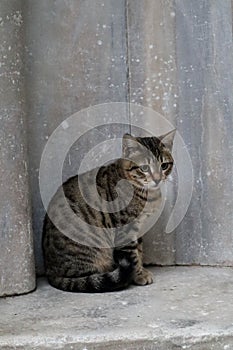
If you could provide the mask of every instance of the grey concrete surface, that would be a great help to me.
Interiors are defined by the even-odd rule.
[[[232,229],[233,221],[232,208],[233,203],[232,198],[233,182],[229,180],[233,171],[233,164],[232,157],[227,156],[233,152],[233,122],[233,95],[231,91],[233,84],[233,54],[232,31],[232,1],[227,0],[220,3],[218,0],[199,0],[195,2],[183,0],[176,0],[176,28],[177,72],[179,91],[179,101],[178,105],[179,113],[177,117],[177,127],[184,139],[192,160],[195,180],[194,184],[192,201],[186,216],[176,232],[176,264],[182,264],[233,265],[233,240]]]
[[[147,262],[168,265],[176,264],[233,265],[233,241],[232,228],[233,224],[232,205],[233,182],[229,180],[233,171],[232,157],[228,158],[233,151],[233,97],[232,93],[233,79],[232,9],[232,0],[220,1],[216,0],[199,0],[195,1],[179,0],[160,0],[152,1],[128,0],[128,21],[130,88],[130,101],[151,107],[166,117],[176,128],[184,140],[191,157],[195,179],[191,204],[184,219],[177,229],[169,235],[164,234],[164,224],[169,216],[169,207],[163,217],[147,236],[145,242]],[[186,165],[184,161],[180,170],[188,177]],[[176,187],[176,178],[174,177],[174,191]]]
[[[153,268],[155,283],[149,286],[143,287],[133,286],[126,290],[118,292],[97,295],[91,294],[79,294],[65,293],[50,287],[45,279],[39,279],[37,289],[34,293],[23,296],[0,299],[0,349],[66,349],[89,350],[117,349],[144,350],[174,350],[180,349],[203,350],[233,350],[233,268],[181,267],[165,267],[163,268]]]
[[[0,51],[0,199],[0,295],[8,295],[24,293],[31,291],[35,286],[35,272],[33,250],[31,220],[31,213],[28,178],[27,149],[27,128],[25,108],[24,69],[23,61],[24,49],[24,26],[23,15],[21,9],[21,1],[16,0],[0,1],[0,36],[1,40]]]

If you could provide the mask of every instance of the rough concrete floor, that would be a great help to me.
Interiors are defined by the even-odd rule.
[[[233,268],[226,268],[177,267],[179,268],[152,268],[157,280],[153,285],[144,287],[132,287],[125,291],[97,295],[64,293],[49,286],[45,279],[39,279],[37,289],[34,293],[19,297],[0,299],[0,349],[55,349],[106,350],[110,349],[151,350],[191,349],[200,350],[233,350]]]

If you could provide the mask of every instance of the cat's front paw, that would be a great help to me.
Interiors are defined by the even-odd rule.
[[[135,284],[140,285],[145,285],[152,284],[153,282],[153,274],[148,270],[144,268],[139,272],[140,273],[135,274],[134,281]]]

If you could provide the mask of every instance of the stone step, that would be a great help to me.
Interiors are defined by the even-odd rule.
[[[155,283],[149,286],[141,287],[133,286],[126,290],[114,293],[98,294],[83,294],[65,293],[50,287],[44,278],[38,279],[38,287],[36,291],[27,295],[0,299],[0,349],[24,349],[29,350],[48,349],[107,350],[175,350],[179,349],[202,350],[233,350],[233,268],[187,267],[166,267],[162,268],[152,268],[155,278]]]

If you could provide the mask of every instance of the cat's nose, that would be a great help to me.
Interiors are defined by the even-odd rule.
[[[161,179],[161,178],[160,174],[159,174],[155,172],[156,173],[151,173],[151,175],[153,182],[157,185],[160,183]]]
[[[157,186],[158,186],[161,180],[161,179],[156,180],[158,179],[153,179],[153,180],[156,185]]]

